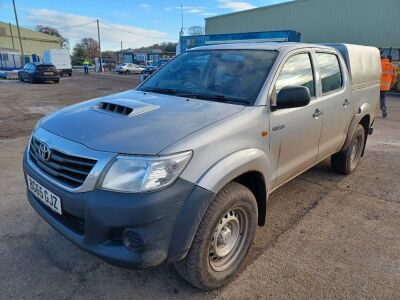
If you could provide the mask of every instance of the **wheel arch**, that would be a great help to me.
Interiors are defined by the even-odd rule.
[[[366,138],[368,135],[368,130],[373,120],[372,115],[373,117],[373,113],[371,105],[368,103],[364,103],[364,104],[360,106],[354,115],[350,123],[348,130],[346,139],[344,144],[341,150],[342,151],[347,149],[351,141],[355,131],[358,125],[361,124],[364,128],[366,131]]]
[[[230,182],[236,182],[244,185],[253,193],[256,199],[258,208],[258,225],[261,226],[265,224],[269,177],[268,178],[269,164],[266,153],[258,149],[253,148],[238,151],[224,158],[209,168],[196,184],[193,192],[185,202],[184,206],[179,214],[172,237],[167,261],[171,262],[179,260],[185,257],[189,250],[200,223],[205,213],[216,194]]]

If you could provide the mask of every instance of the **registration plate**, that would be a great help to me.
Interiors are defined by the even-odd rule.
[[[53,72],[44,72],[44,75],[53,75]]]
[[[62,214],[61,203],[61,198],[50,191],[41,185],[36,181],[33,179],[28,175],[27,177],[28,183],[28,189],[44,204],[50,208],[54,211],[61,215]]]

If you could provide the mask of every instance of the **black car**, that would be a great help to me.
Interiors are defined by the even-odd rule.
[[[53,65],[49,64],[31,63],[27,63],[24,68],[18,71],[18,76],[20,81],[30,80],[28,81],[32,83],[47,81],[53,81],[58,84],[60,80],[60,75],[58,69]]]

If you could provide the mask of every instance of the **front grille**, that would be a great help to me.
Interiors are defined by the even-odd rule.
[[[80,235],[84,235],[85,231],[85,219],[83,218],[77,217],[63,210],[61,215],[53,211],[45,205],[39,200],[34,196],[36,200],[40,205],[41,207],[47,211],[47,213],[64,225],[76,233]]]
[[[89,159],[65,154],[56,150],[52,149],[51,150],[50,160],[46,161],[41,158],[39,154],[39,147],[41,143],[38,139],[32,138],[30,146],[29,156],[32,162],[44,172],[51,177],[68,186],[69,187],[76,188],[81,186],[96,163],[96,160]]]

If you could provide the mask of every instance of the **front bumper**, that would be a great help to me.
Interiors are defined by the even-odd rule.
[[[119,193],[110,191],[96,190],[79,193],[69,192],[46,180],[27,163],[27,156],[25,152],[23,163],[25,178],[27,174],[43,186],[59,196],[62,202],[63,215],[61,216],[47,208],[27,189],[27,198],[35,210],[53,227],[63,235],[83,249],[97,256],[114,265],[125,267],[144,268],[157,265],[165,261],[174,261],[183,258],[189,249],[206,204],[213,198],[214,194],[180,178],[170,187],[158,192],[138,194]],[[130,230],[135,233],[141,246],[134,250],[129,250],[124,244],[122,238],[124,230]]]

